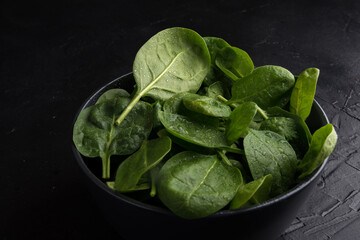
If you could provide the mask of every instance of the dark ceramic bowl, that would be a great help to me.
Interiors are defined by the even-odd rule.
[[[95,162],[99,164],[98,168],[101,172],[101,159],[88,159],[82,156],[73,145],[73,151],[86,183],[99,207],[108,221],[124,239],[146,239],[153,238],[158,240],[163,239],[224,239],[228,237],[232,239],[257,239],[266,240],[277,239],[291,223],[316,184],[328,159],[311,175],[301,183],[284,193],[259,205],[237,210],[223,210],[202,219],[190,220],[182,219],[163,207],[141,202],[125,195],[114,192],[97,176]],[[78,113],[85,108],[94,104],[99,96],[104,92],[112,88],[123,88],[131,92],[134,86],[134,82],[131,72],[110,82],[91,95],[89,99],[81,106]],[[321,106],[314,100],[313,108],[307,122],[309,127],[312,132],[329,122]]]

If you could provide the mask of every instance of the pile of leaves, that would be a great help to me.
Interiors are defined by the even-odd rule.
[[[131,94],[122,89],[112,89],[106,92],[97,100],[96,104],[85,109],[79,115],[73,129],[73,142],[80,153],[87,157],[100,157],[102,161],[102,176],[111,188],[120,193],[128,193],[136,191],[147,191],[151,197],[158,198],[163,204],[180,217],[191,219],[204,217],[223,209],[237,209],[261,203],[290,189],[319,167],[331,153],[336,145],[337,135],[332,125],[328,124],[311,133],[305,122],[311,111],[320,70],[311,67],[296,76],[283,67],[270,65],[255,67],[250,57],[245,51],[231,45],[221,38],[213,37],[202,37],[193,30],[182,28],[169,28],[158,33],[151,38],[139,49],[133,64],[134,90]],[[124,159],[116,170],[110,170],[110,158],[114,155],[124,155]]]

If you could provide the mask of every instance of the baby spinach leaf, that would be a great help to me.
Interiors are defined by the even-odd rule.
[[[312,106],[315,94],[317,82],[319,75],[320,71],[316,68],[309,68],[302,72],[299,76],[292,91],[290,102],[290,112],[294,113],[300,116],[304,121],[308,117],[311,111]]]
[[[229,160],[232,165],[233,166],[239,169],[242,175],[243,181],[243,183],[247,183],[252,181],[253,180],[251,176],[251,174],[248,169],[244,167],[243,162],[242,164],[239,160],[229,159]]]
[[[230,209],[236,209],[245,207],[264,202],[269,199],[269,195],[271,191],[272,180],[272,176],[273,175],[269,174],[257,180],[256,180],[240,186],[234,198],[231,202],[230,205]]]
[[[270,107],[279,105],[279,104],[283,105],[283,99],[288,91],[293,87],[295,81],[293,75],[289,71],[284,68],[279,66],[274,66],[268,65],[266,66],[262,66],[254,69],[252,73],[242,78],[241,81],[236,81],[232,87],[232,97],[229,101],[229,104],[236,103],[240,103],[244,102],[251,101],[255,102],[259,107],[265,110]]]
[[[244,102],[235,108],[232,112],[227,122],[225,133],[226,134],[227,142],[230,144],[234,143],[237,139],[238,139],[246,132],[256,113],[258,108],[256,104],[252,102]]]
[[[211,58],[211,64],[210,69],[208,73],[204,79],[204,83],[206,86],[210,86],[213,82],[219,81],[223,82],[226,86],[230,86],[232,85],[234,81],[223,72],[216,66],[215,61],[217,55],[220,50],[225,47],[231,47],[226,41],[220,38],[214,37],[204,37],[204,39],[209,50]]]
[[[125,119],[123,123],[120,127],[115,125],[115,120],[122,110],[126,108],[130,100],[127,98],[118,97],[89,107],[83,110],[79,115],[74,125],[73,134],[73,141],[78,151],[83,155],[89,157],[102,157],[103,169],[102,178],[110,178],[110,157],[113,155],[125,155],[130,154],[137,150],[141,145],[142,141],[148,137],[152,128],[152,109],[150,104],[141,101],[136,104],[132,112]]]
[[[215,61],[216,65],[220,69],[228,76],[234,80],[241,78],[251,73],[254,69],[254,65],[251,59],[247,53],[243,50],[235,47],[224,47],[217,53]]]
[[[219,81],[216,81],[208,87],[206,89],[206,96],[213,98],[218,100],[218,97],[219,95],[224,97],[225,98],[230,98],[230,93],[226,87],[223,82]]]
[[[117,88],[118,89],[111,89],[103,93],[98,99],[96,103],[96,104],[104,102],[108,100],[110,100],[119,97],[123,97],[127,98],[131,96],[130,95],[126,90]]]
[[[298,179],[302,179],[310,174],[323,163],[324,160],[331,154],[335,147],[337,140],[337,135],[335,130],[332,124],[328,124],[315,131],[313,135],[311,143],[308,151],[307,151],[298,168],[302,172]]]
[[[194,31],[189,29],[176,27],[166,29],[158,33],[149,39],[140,49],[137,53],[133,65],[133,73],[137,87],[137,91],[132,100],[116,121],[116,124],[119,125],[135,104],[142,96],[149,96],[158,100],[164,100],[169,98],[179,92],[196,92],[200,87],[204,78],[208,72],[210,67],[210,55],[204,39]]]
[[[115,183],[114,187],[116,191],[123,192],[127,192],[131,191],[138,190],[137,186],[139,181],[142,176],[162,160],[165,155],[170,151],[171,147],[171,141],[168,136],[163,137],[151,140],[144,140],[139,150],[131,155],[120,164],[117,170],[115,179]]]
[[[229,166],[218,159],[216,155],[204,155],[193,152],[181,152],[168,160],[160,171],[158,179],[158,195],[160,199],[169,209],[182,218],[192,219],[204,217],[216,212],[226,206],[232,199],[235,195],[238,188],[242,183],[242,179],[240,171],[236,167]]]
[[[194,120],[186,116],[175,114],[168,112],[159,112],[160,119],[162,123],[168,132],[177,137],[181,139],[197,145],[209,148],[216,148],[229,147],[226,140],[224,132],[218,130],[218,128],[206,123]]]
[[[291,145],[286,141],[284,137],[276,133],[269,131],[261,131],[250,129],[247,135],[244,139],[244,147],[246,158],[252,175],[255,181],[256,180],[270,174],[273,176],[272,192],[272,196],[277,195],[289,189],[294,183],[297,164],[297,157]]]
[[[306,133],[302,125],[298,120],[294,118],[280,117],[271,117],[261,123],[260,130],[269,130],[277,133],[285,137],[286,140],[288,141],[295,151],[298,159],[301,159],[309,148],[309,145]]]
[[[197,94],[188,93],[184,95],[183,99],[183,103],[186,108],[192,111],[200,113],[208,116],[217,117],[229,117],[231,112],[231,111],[230,107],[223,103],[215,99],[205,96],[201,96]]]
[[[309,146],[311,141],[312,136],[310,131],[307,125],[303,119],[299,116],[295,114],[289,112],[279,107],[273,107],[271,108],[270,108],[266,111],[268,116],[271,117],[282,117],[289,118],[293,119],[296,123],[296,124],[301,126],[302,127],[302,131],[305,133],[308,144]],[[302,135],[303,135],[303,133],[299,134]]]
[[[219,120],[217,117],[207,116],[201,113],[196,112],[192,111],[185,107],[184,103],[183,102],[183,98],[189,93],[179,93],[166,100],[163,107],[164,111],[165,112],[182,115],[187,117],[193,120],[193,121],[197,121],[202,122],[217,128],[219,125]]]
[[[174,143],[182,148],[181,152],[182,151],[184,150],[191,151],[192,151],[204,154],[212,154],[216,153],[215,149],[203,147],[189,142],[175,136],[170,133],[165,129],[163,129],[157,132],[158,136],[169,136],[173,143]]]
[[[224,48],[227,47],[231,47],[231,45],[227,43],[224,39],[216,37],[204,37],[205,42],[208,48],[211,58],[211,64],[214,65],[215,65],[215,60],[219,51]]]

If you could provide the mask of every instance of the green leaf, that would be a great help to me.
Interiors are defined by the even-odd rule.
[[[169,136],[173,143],[174,143],[179,146],[188,151],[192,151],[204,154],[212,154],[216,153],[215,149],[203,147],[196,144],[191,143],[175,136],[168,132],[166,129],[163,129],[157,132],[158,136]]]
[[[131,110],[134,104],[143,96],[149,96],[157,100],[165,100],[177,93],[186,91],[195,93],[200,87],[210,68],[210,55],[204,40],[199,34],[192,30],[184,28],[175,27],[163,30],[152,37],[140,48],[136,55],[133,65],[133,73],[137,88],[137,92],[129,105],[116,121],[118,125],[122,122],[124,118]]]
[[[236,107],[232,112],[227,122],[226,129],[225,133],[226,133],[227,142],[230,144],[234,143],[234,142],[242,136],[246,132],[256,113],[258,108],[256,104],[252,102],[245,102]]]
[[[254,69],[252,73],[235,82],[232,88],[232,97],[229,101],[229,104],[236,103],[241,103],[251,101],[255,102],[259,107],[266,110],[267,108],[284,104],[283,100],[287,93],[293,86],[295,81],[293,75],[289,71],[282,67],[276,66],[266,65],[268,66],[262,66]]]
[[[298,168],[302,172],[298,179],[302,179],[309,175],[322,164],[325,159],[331,154],[335,147],[337,140],[337,135],[335,130],[332,124],[327,124],[316,131],[313,135],[311,143],[308,151],[307,151]]]
[[[235,196],[231,202],[230,205],[230,209],[236,209],[245,207],[264,202],[269,199],[269,197],[271,190],[272,180],[272,176],[273,175],[269,174],[257,180],[256,180],[240,186]]]
[[[269,117],[282,117],[289,118],[293,119],[296,123],[296,124],[301,126],[302,127],[302,131],[305,132],[306,138],[308,143],[307,145],[309,146],[311,141],[312,135],[307,125],[303,119],[299,116],[295,114],[289,112],[279,107],[272,107],[267,110],[267,113]],[[303,135],[303,133],[299,134],[302,135]]]
[[[130,97],[130,95],[127,91],[123,89],[118,89],[119,88],[115,89],[111,89],[103,93],[98,99],[96,103],[97,104],[119,97],[123,97],[128,98]]]
[[[210,55],[211,57],[211,61],[212,65],[215,65],[215,60],[219,51],[224,48],[227,47],[231,47],[225,40],[217,37],[204,37],[204,39],[209,50]]]
[[[73,134],[73,141],[78,151],[83,155],[87,157],[102,157],[103,171],[102,178],[110,178],[110,157],[113,155],[125,155],[130,154],[137,150],[141,145],[142,141],[148,137],[152,128],[152,109],[150,104],[141,101],[136,104],[132,112],[125,119],[121,126],[115,126],[115,119],[128,104],[130,99],[118,97],[89,107],[83,110],[79,115],[74,125]]]
[[[177,114],[173,114],[169,112],[159,112],[160,119],[162,123],[168,132],[177,137],[184,140],[197,145],[209,148],[216,148],[229,147],[226,140],[224,132],[221,131],[217,128],[209,124],[201,122],[196,121],[188,117]]]
[[[163,30],[148,40],[140,49],[136,55],[134,62],[133,69],[134,76],[138,89],[138,94],[150,96],[154,98],[163,100],[167,99],[176,93],[185,91],[196,92],[200,87],[202,82],[210,67],[210,56],[205,42],[201,36],[192,30],[183,28],[176,27]]]
[[[270,174],[273,176],[272,192],[272,196],[277,195],[289,189],[295,182],[295,176],[297,164],[297,157],[291,145],[286,141],[284,137],[276,133],[269,131],[259,131],[250,129],[244,140],[244,147],[246,158],[252,175],[255,181],[256,180]]]
[[[271,117],[261,123],[260,130],[269,130],[277,133],[285,137],[286,140],[288,141],[295,151],[298,158],[301,159],[309,148],[309,144],[308,142],[307,135],[301,123],[294,118],[280,117]]]
[[[165,101],[163,108],[165,112],[182,115],[187,117],[193,120],[193,121],[197,121],[202,122],[217,128],[219,125],[219,119],[215,117],[209,116],[204,115],[204,114],[192,111],[185,107],[184,103],[183,102],[183,98],[189,93],[179,93]]]
[[[241,78],[251,73],[254,69],[254,65],[250,57],[246,52],[241,49],[234,47],[225,47],[220,50],[216,56],[215,62],[217,67],[222,70],[225,74],[234,80]]]
[[[317,81],[320,73],[319,69],[315,68],[309,68],[302,72],[299,76],[292,91],[290,102],[290,112],[294,113],[300,116],[304,121],[308,117],[311,111],[312,106],[316,90]]]
[[[231,112],[231,111],[230,107],[223,103],[215,99],[205,96],[201,96],[196,94],[188,93],[184,95],[183,99],[183,103],[186,108],[192,111],[200,113],[208,116],[217,117],[229,117]]]
[[[158,183],[158,195],[160,199],[169,209],[182,218],[192,219],[204,217],[216,212],[226,206],[234,197],[238,188],[242,183],[242,179],[240,171],[236,167],[229,166],[218,159],[216,155],[204,155],[193,152],[181,152],[170,159],[165,163],[159,174]]]
[[[143,175],[159,163],[170,150],[171,148],[171,142],[170,137],[163,137],[151,140],[144,140],[139,150],[130,156],[121,163],[117,170],[114,187],[116,191],[122,192],[126,192],[138,190],[137,186],[140,179]]]
[[[204,39],[209,50],[211,58],[211,65],[210,69],[208,73],[204,79],[204,83],[206,86],[210,86],[213,82],[219,81],[223,82],[226,86],[230,86],[232,85],[234,81],[218,68],[215,64],[215,60],[218,53],[222,48],[227,47],[231,47],[226,41],[220,38],[214,37],[204,37]]]
[[[208,87],[204,89],[206,89],[206,96],[213,98],[218,100],[218,97],[219,95],[224,97],[226,99],[230,98],[230,93],[223,82],[219,81],[216,81]]]

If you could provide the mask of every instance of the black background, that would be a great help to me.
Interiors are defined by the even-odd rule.
[[[324,109],[339,134],[338,145],[323,173],[322,179],[304,207],[300,209],[297,217],[280,239],[357,239],[360,235],[360,154],[358,150],[360,143],[360,1],[354,1],[270,1],[138,1],[93,1],[78,0],[74,1],[6,1],[1,3],[0,82],[0,110],[2,139],[0,165],[0,239],[120,239],[103,218],[81,180],[80,171],[71,152],[72,122],[77,110],[86,98],[100,86],[132,70],[132,63],[137,50],[153,35],[166,28],[177,26],[191,28],[203,36],[217,36],[248,52],[256,66],[270,64],[282,66],[297,74],[309,67],[317,67],[321,71],[317,89],[316,98]]]

